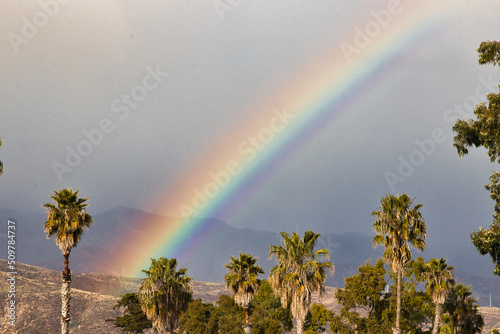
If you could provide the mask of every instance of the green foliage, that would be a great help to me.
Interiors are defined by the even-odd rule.
[[[55,234],[55,241],[61,250],[64,258],[64,269],[61,274],[62,285],[61,294],[61,333],[69,333],[70,313],[70,294],[71,272],[69,268],[69,257],[72,249],[77,246],[82,236],[85,226],[88,230],[93,220],[86,210],[88,198],[78,198],[79,189],[73,193],[72,188],[64,188],[54,192],[50,197],[57,204],[47,203],[41,206],[46,209],[47,219],[44,225],[44,231],[48,239]]]
[[[457,120],[452,130],[457,134],[454,138],[454,144],[460,157],[468,154],[468,148],[473,146],[478,147],[482,146],[486,148],[491,161],[495,161],[500,162],[500,129],[499,125],[500,107],[500,94],[487,93],[488,105],[481,103],[476,106],[474,110],[477,120]],[[490,41],[481,43],[478,49],[480,64],[491,64],[495,65],[499,64],[500,54],[500,42]]]
[[[169,259],[161,257],[157,260],[153,259],[149,270],[142,270],[147,276],[139,289],[138,296],[141,306],[146,315],[152,322],[154,328],[160,332],[172,332],[178,327],[180,314],[187,309],[188,305],[192,298],[192,293],[190,285],[192,278],[186,275],[187,269],[183,268],[177,269],[177,261],[175,258]]]
[[[423,207],[421,204],[414,205],[412,200],[405,194],[398,196],[390,194],[380,200],[381,205],[379,209],[372,212],[372,216],[376,216],[376,220],[373,224],[373,230],[377,233],[373,240],[374,246],[383,245],[385,249],[383,256],[384,260],[388,263],[397,276],[397,307],[395,325],[395,333],[400,333],[401,299],[401,280],[408,264],[412,259],[412,254],[409,245],[421,251],[425,249],[426,227],[423,217],[419,210]]]
[[[403,278],[401,293],[401,315],[400,330],[404,333],[412,333],[416,334],[429,333],[432,326],[432,320],[435,315],[435,308],[432,296],[436,297],[436,289],[440,291],[445,286],[449,288],[443,306],[441,333],[480,333],[484,323],[474,299],[470,297],[470,289],[462,284],[455,284],[450,274],[453,267],[446,265],[444,259],[433,259],[425,263],[421,256],[407,264],[407,269]],[[392,285],[388,293],[384,293],[383,288],[386,283],[385,277],[386,273],[382,260],[378,259],[374,266],[368,262],[359,268],[358,274],[345,279],[344,289],[338,289],[335,297],[342,307],[339,316],[334,316],[329,326],[332,332],[342,334],[365,333],[391,333],[397,310],[397,287]],[[396,281],[398,275],[389,271],[389,280]],[[422,290],[420,283],[427,280],[427,290]],[[358,313],[362,308],[364,312]]]
[[[481,226],[478,231],[473,231],[470,236],[472,242],[480,254],[483,255],[489,254],[495,266],[493,274],[500,276],[500,201],[500,173],[494,171],[490,177],[491,182],[484,187],[490,191],[490,196],[495,202],[493,220],[488,229],[483,229]]]
[[[443,258],[439,259],[432,258],[431,260],[425,263],[423,273],[422,271],[422,276],[426,281],[426,289],[429,295],[431,296],[435,303],[444,303],[446,297],[450,292],[454,283],[453,273],[452,272],[455,268],[446,264],[446,260]]]
[[[243,330],[242,326],[245,324],[244,313],[243,309],[235,303],[234,299],[230,296],[224,294],[220,295],[216,303],[217,307],[215,314],[209,321],[209,327],[215,329],[216,333],[239,334],[243,334]]]
[[[313,304],[306,318],[304,329],[305,329],[305,334],[324,333],[326,329],[327,324],[332,324],[334,320],[334,316],[332,311],[328,310],[323,304],[319,304],[313,303]]]
[[[380,200],[381,205],[379,209],[372,212],[372,216],[376,216],[376,220],[373,225],[373,229],[377,233],[373,240],[374,246],[383,245],[385,249],[383,257],[389,264],[394,272],[405,269],[406,265],[412,260],[410,245],[421,251],[425,249],[426,226],[422,215],[419,210],[423,207],[420,203],[415,205],[408,195],[404,194],[397,196],[390,194]]]
[[[210,334],[225,333],[236,334],[243,333],[242,327],[245,323],[245,313],[242,307],[236,304],[233,297],[224,294],[219,296],[215,306],[210,304],[202,303],[201,299],[190,302],[187,310],[181,315],[179,328],[178,332],[188,334],[199,333]],[[267,280],[263,280],[259,289],[255,295],[251,306],[252,312],[250,319],[252,326],[252,333],[257,334],[275,334],[285,332],[289,332],[293,327],[292,318],[290,310],[281,308],[280,298],[274,294],[273,290]]]
[[[283,333],[283,328],[281,323],[280,320],[272,318],[267,318],[257,323],[253,321],[251,321],[252,327],[252,334],[272,334]],[[292,324],[292,329],[293,327],[293,322]]]
[[[454,267],[446,265],[446,260],[442,258],[438,259],[433,258],[424,264],[422,268],[420,277],[426,281],[426,289],[428,296],[431,296],[435,306],[435,313],[432,333],[437,334],[440,328],[441,322],[442,309],[445,299],[450,293],[455,282],[453,276]]]
[[[490,93],[486,95],[488,103],[480,103],[474,108],[474,113],[477,118],[476,120],[457,120],[452,130],[456,133],[454,139],[454,145],[459,156],[463,156],[468,154],[468,149],[473,146],[486,148],[491,162],[495,161],[500,163],[500,93]],[[490,178],[491,183],[486,185],[485,188],[490,191],[490,196],[495,202],[495,208],[494,219],[489,228],[485,229],[481,228],[477,231],[471,232],[471,240],[480,254],[484,255],[489,254],[495,266],[494,275],[500,275],[500,202],[500,174],[494,171]],[[479,57],[479,65],[487,64],[498,65],[500,58],[500,42],[493,41],[481,42],[478,49]]]
[[[443,310],[447,313],[443,317],[443,323],[442,330],[452,333],[471,333],[469,334],[481,333],[484,324],[484,320],[479,312],[475,299],[471,297],[470,287],[463,284],[455,284],[453,287],[444,304]]]
[[[254,295],[260,284],[258,277],[259,274],[264,274],[264,270],[259,266],[255,264],[258,258],[253,258],[251,254],[240,252],[238,258],[231,256],[231,260],[230,263],[225,265],[229,272],[225,276],[225,281],[227,286],[234,294],[235,302],[247,310],[250,305]]]
[[[345,278],[345,282],[344,289],[338,289],[335,296],[336,300],[342,307],[340,311],[340,315],[330,324],[332,331],[338,330],[341,333],[352,333],[356,330],[363,332],[382,332],[386,329],[390,330],[390,327],[385,326],[383,317],[387,318],[386,310],[388,307],[387,295],[383,294],[386,283],[385,276],[386,272],[383,260],[379,258],[373,266],[369,260],[363,265],[359,267],[357,275]],[[357,311],[364,310],[363,315],[368,314],[368,316],[364,316]]]
[[[423,329],[431,325],[434,312],[434,306],[431,296],[425,292],[420,284],[423,281],[422,272],[424,265],[424,261],[422,257],[418,257],[416,260],[412,260],[407,266],[405,274],[402,278],[401,301],[401,321],[400,328],[403,333],[413,333],[417,334],[424,333],[428,333]],[[383,309],[379,317],[381,320],[381,326],[385,326],[386,331],[381,331],[388,334],[396,316],[397,308],[397,286],[392,285],[389,290],[389,293],[385,295],[387,304],[387,308]],[[389,272],[390,279],[396,281],[396,274]]]
[[[481,43],[478,49],[479,57],[479,64],[483,65],[486,64],[490,64],[495,65],[500,64],[500,42],[492,41],[487,41]]]
[[[472,242],[480,254],[483,255],[489,254],[495,266],[492,274],[500,276],[500,223],[492,223],[488,229],[479,228],[479,231],[473,231],[470,236]]]
[[[120,308],[124,308],[124,312],[123,316],[118,316],[114,319],[106,319],[106,321],[112,321],[115,327],[120,328],[123,333],[131,333],[136,334],[143,333],[143,330],[147,329],[152,327],[151,321],[148,320],[145,314],[142,310],[136,293],[128,293],[123,295],[121,301],[120,299],[114,307],[114,309]]]
[[[382,297],[382,293],[386,285],[385,276],[386,272],[383,260],[379,258],[374,265],[371,265],[370,260],[367,260],[366,264],[359,267],[357,275],[345,278],[345,282],[344,289],[338,289],[335,296],[338,302],[342,304],[343,306],[341,313],[345,313],[354,308],[362,308],[369,312],[370,312],[377,306]]]
[[[378,259],[375,264],[371,265],[369,260],[365,265],[359,267],[359,271],[357,275],[346,278],[344,289],[338,289],[335,297],[342,307],[339,316],[335,316],[330,323],[331,331],[344,334],[357,332],[361,333],[391,333],[397,310],[397,286],[392,286],[388,293],[383,292],[386,282],[385,275],[387,274],[382,259]],[[432,300],[427,294],[417,289],[419,268],[423,266],[423,259],[419,258],[407,264],[407,270],[403,278],[401,296],[401,316],[400,329],[406,333],[424,333],[422,328],[429,323],[433,313]],[[395,282],[396,274],[390,272],[390,278]]]
[[[190,302],[186,311],[181,315],[179,325],[178,333],[191,334],[203,333],[206,334],[217,334],[216,321],[210,321],[212,317],[214,317],[216,313],[216,308],[212,304],[208,303],[203,303],[199,298]]]
[[[277,296],[274,292],[270,284],[267,280],[262,280],[261,284],[258,291],[255,295],[252,304],[253,308],[250,320],[253,326],[252,329],[252,333],[257,334],[272,334],[281,333],[282,331],[289,332],[293,328],[292,315],[289,308],[285,309],[281,306],[280,296]]]
[[[334,267],[332,262],[329,261],[329,252],[326,248],[314,250],[317,241],[321,235],[308,230],[301,239],[296,231],[290,235],[285,232],[281,232],[281,245],[271,245],[269,256],[276,259],[277,265],[272,268],[269,278],[271,285],[277,294],[281,296],[281,300],[282,306],[286,308],[290,302],[290,309],[294,317],[297,321],[297,327],[300,329],[303,325],[311,304],[311,293],[316,290],[321,295],[324,291],[324,284],[326,280],[326,269],[333,271]],[[325,262],[319,262],[324,259],[328,261]]]
[[[403,333],[413,333],[418,334],[427,332],[423,329],[432,323],[434,312],[434,306],[431,298],[425,291],[417,290],[414,280],[408,280],[403,284],[402,295],[401,318],[401,329]],[[396,303],[395,298],[396,295],[393,290],[389,299],[389,303],[391,306],[392,313],[395,314],[394,305]]]
[[[89,229],[90,225],[93,221],[92,217],[86,212],[87,202],[88,198],[78,198],[79,189],[73,192],[71,188],[64,188],[57,191],[54,190],[54,195],[49,195],[56,203],[56,205],[49,203],[42,205],[46,210],[47,218],[44,227],[47,239],[56,234],[56,243],[60,248],[63,254],[68,255],[71,251],[79,242],[83,233],[83,227]]]
[[[491,183],[485,185],[485,189],[490,191],[490,196],[495,202],[494,210],[495,212],[493,216],[494,218],[494,222],[500,222],[500,173],[496,172],[493,172],[490,177],[490,179]]]

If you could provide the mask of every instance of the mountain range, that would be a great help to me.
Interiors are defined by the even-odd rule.
[[[7,310],[6,304],[0,308],[0,333],[19,334],[38,334],[55,333],[60,331],[60,272],[35,266],[16,263],[15,327],[8,323]],[[122,314],[123,310],[112,308],[124,293],[131,292],[136,292],[140,285],[140,279],[135,278],[91,273],[73,273],[71,287],[71,318],[70,329],[71,333],[92,334],[115,334],[122,333],[120,329],[113,327],[112,323],[105,321]],[[229,294],[224,283],[192,281],[193,299],[201,298],[204,302],[214,303],[220,294]],[[485,322],[483,333],[490,333],[492,328],[500,328],[500,308],[492,307],[480,307],[479,312],[483,315]],[[334,299],[336,288],[326,287],[325,294],[320,298],[313,293],[313,302],[324,304],[326,308],[338,314],[340,307]],[[0,269],[0,291],[8,291],[10,274]],[[0,259],[0,268],[7,268],[7,261]]]
[[[199,245],[188,252],[177,257],[179,264],[188,268],[189,275],[198,281],[215,282],[222,282],[226,271],[224,265],[230,261],[230,256],[238,256],[238,252],[247,252],[259,258],[258,263],[265,271],[267,275],[274,264],[268,257],[270,245],[280,243],[279,233],[245,228],[236,228],[216,219],[208,218],[205,223],[217,226],[216,232]],[[113,259],[118,259],[121,254],[110,254],[115,244],[121,242],[125,236],[132,235],[147,241],[154,229],[143,229],[138,222],[149,221],[164,224],[174,218],[156,215],[128,207],[119,207],[93,216],[94,222],[89,231],[85,231],[79,244],[72,252],[70,258],[70,267],[73,273],[94,273],[116,275],[123,275],[115,269]],[[43,228],[45,218],[43,210],[38,213],[0,208],[0,221],[12,220],[16,222],[16,261],[58,271],[63,268],[63,259],[60,251],[53,240],[47,240]],[[335,266],[335,273],[328,276],[326,284],[332,287],[343,287],[345,277],[355,275],[359,266],[369,259],[373,262],[382,255],[382,247],[372,248],[372,237],[353,232],[341,234],[322,234],[318,247],[330,249],[331,259]],[[480,305],[490,305],[491,293],[491,305],[500,306],[500,290],[497,279],[492,276],[482,276],[477,274],[477,261],[469,261],[480,256],[472,249],[467,250],[457,244],[456,257],[447,259],[447,263],[454,266],[456,280],[470,285]],[[415,253],[414,257],[423,256],[426,261],[432,257],[442,257],[438,251],[434,250],[421,253]],[[0,249],[6,247],[7,235],[0,230]],[[489,267],[482,268],[483,272],[492,271],[493,267],[489,261]],[[1,252],[0,258],[7,259],[7,252]]]

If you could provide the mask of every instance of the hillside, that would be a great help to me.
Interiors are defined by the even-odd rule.
[[[0,306],[0,318],[2,322],[0,326],[0,333],[38,334],[55,333],[60,331],[60,309],[61,305],[60,290],[60,272],[35,266],[17,263],[16,268],[17,273],[15,286],[16,294],[16,324],[14,328],[7,323],[7,304]],[[121,331],[105,320],[121,314],[121,310],[113,310],[113,306],[122,295],[128,292],[136,292],[140,284],[141,279],[90,273],[73,273],[71,287],[72,291],[71,308],[71,333],[93,334],[108,333],[121,333]],[[193,286],[194,298],[200,298],[204,301],[214,303],[220,294],[226,293],[225,285],[221,283],[202,282],[194,281]],[[6,270],[8,261],[0,260],[0,289],[2,293],[1,300],[7,300],[5,292],[9,291],[9,285],[6,279],[10,277]]]
[[[55,271],[35,266],[16,263],[16,317],[15,328],[8,324],[6,316],[6,304],[0,308],[0,318],[2,322],[0,326],[0,333],[39,334],[54,333],[59,332],[60,303],[60,273]],[[140,284],[140,279],[100,274],[72,274],[71,325],[71,333],[93,334],[108,333],[122,333],[119,329],[114,328],[110,322],[104,320],[121,314],[120,310],[112,310],[117,301],[124,293],[137,291]],[[218,283],[194,281],[193,285],[194,299],[200,298],[205,302],[215,303],[219,295],[227,292],[224,283]],[[6,299],[4,293],[10,289],[6,280],[11,276],[3,269],[7,268],[7,261],[0,259],[0,291],[2,291],[2,300]],[[333,302],[334,288],[327,288],[327,292],[322,301],[328,308],[335,309],[337,305]]]
[[[25,264],[17,263],[16,288],[16,324],[15,328],[7,324],[6,313],[6,305],[0,308],[0,319],[3,319],[0,328],[1,333],[38,334],[55,333],[59,331],[60,303],[60,295],[59,272]],[[137,291],[141,279],[100,274],[73,274],[71,309],[71,333],[93,334],[122,333],[104,320],[120,314],[120,310],[112,310],[115,303],[124,293]],[[204,301],[214,303],[219,295],[227,292],[224,283],[194,281],[193,285],[194,299],[200,298]],[[486,324],[485,329],[500,327],[500,308],[481,307],[480,311],[484,316]],[[336,288],[327,287],[324,295],[320,300],[315,294],[312,301],[322,303],[329,309],[338,312],[339,306],[334,299]],[[9,276],[5,270],[7,264],[5,260],[0,260],[0,291],[2,291],[2,300],[6,299],[3,293],[8,290],[8,284],[6,280]]]
[[[131,235],[145,244],[153,237],[156,231],[164,229],[166,224],[172,223],[173,218],[156,215],[125,207],[118,207],[94,216],[95,222],[89,231],[85,231],[81,241],[71,255],[71,268],[74,273],[84,272],[123,276],[129,260],[121,252],[129,246],[124,241]],[[229,255],[237,256],[239,251],[248,252],[259,258],[258,262],[268,274],[274,262],[268,259],[269,245],[279,243],[279,233],[255,230],[247,228],[236,228],[216,219],[205,219],[192,224],[211,226],[200,236],[193,236],[193,243],[187,242],[186,248],[177,255],[178,263],[187,267],[191,276],[198,281],[221,282],[226,272],[224,266],[229,260]],[[47,240],[42,228],[44,217],[43,209],[37,213],[0,209],[0,220],[10,218],[17,221],[17,261],[59,271],[62,270],[63,260],[59,249],[53,240]],[[372,238],[359,233],[351,233],[335,234],[322,234],[318,246],[330,249],[331,258],[336,268],[335,274],[328,277],[327,286],[343,287],[345,277],[355,275],[359,266],[369,258],[374,260],[382,255],[383,247],[372,248]],[[498,278],[481,276],[465,261],[449,259],[448,263],[456,268],[455,273],[457,281],[471,286],[475,297],[481,306],[489,306],[490,293],[492,297],[492,306],[500,306],[500,288],[498,284]],[[486,260],[490,272],[492,267],[488,258],[479,256],[475,250],[467,253],[467,247],[460,245],[455,252],[464,258]],[[414,256],[423,256],[427,259],[445,256],[431,249],[423,253],[418,253]],[[4,247],[6,239],[0,234],[0,247]],[[0,258],[5,258],[6,253],[1,253]]]
[[[16,279],[16,323],[15,328],[3,321],[0,327],[0,333],[54,333],[61,329],[59,321],[61,304],[60,289],[60,273],[39,267],[17,263],[16,268],[17,272]],[[91,274],[72,274],[71,325],[71,332],[78,333],[121,333],[109,323],[105,323],[104,319],[114,317],[120,313],[112,309],[118,297],[125,292],[135,290],[138,285],[138,279],[120,278],[107,275]],[[0,291],[8,291],[8,284],[6,280],[9,276],[4,270],[7,266],[6,260],[0,260]],[[0,319],[6,319],[6,304],[0,308]],[[1,300],[5,300],[5,295]]]
[[[155,215],[131,208],[119,207],[94,216],[94,223],[89,231],[85,231],[81,241],[71,255],[71,268],[73,272],[92,272],[104,274],[123,275],[128,259],[121,256],[120,251],[129,246],[122,243],[130,235],[146,244],[156,232],[171,222],[174,218]],[[205,232],[201,241],[196,241],[196,247],[191,247],[177,256],[180,265],[186,264],[193,278],[202,281],[222,281],[225,274],[224,264],[228,262],[230,255],[237,256],[239,251],[248,252],[259,258],[259,263],[267,273],[275,263],[268,259],[269,246],[279,242],[279,233],[255,230],[247,228],[235,228],[219,220],[206,218],[192,224],[209,225],[211,229]],[[60,251],[53,240],[47,240],[43,231],[44,214],[42,209],[39,214],[4,209],[0,208],[0,219],[14,219],[17,223],[17,259],[21,262],[61,271],[63,263]],[[344,270],[339,270],[345,267],[348,272],[353,268],[357,269],[358,265],[365,262],[367,258],[378,258],[382,253],[382,248],[372,249],[371,238],[358,233],[347,233],[343,234],[324,234],[319,241],[319,246],[330,249],[331,257],[337,268],[336,275],[329,278],[328,286],[343,286]],[[0,236],[0,247],[7,241]],[[0,254],[0,258],[5,258],[6,254]]]

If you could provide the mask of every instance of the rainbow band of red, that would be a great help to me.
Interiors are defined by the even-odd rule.
[[[432,2],[428,1],[400,2],[400,8],[405,14],[394,14],[389,28],[382,27],[379,35],[372,38],[369,45],[358,49],[359,53],[351,54],[352,60],[348,61],[338,45],[334,45],[337,58],[316,58],[293,76],[294,80],[286,78],[285,82],[294,83],[252,109],[260,111],[254,115],[262,115],[250,122],[246,120],[228,136],[212,151],[193,162],[194,169],[186,173],[176,186],[165,190],[165,197],[158,201],[158,211],[169,212],[181,218],[167,218],[162,222],[157,220],[138,222],[143,229],[152,229],[146,241],[131,236],[115,247],[120,259],[115,262],[115,272],[131,276],[140,276],[141,270],[149,267],[150,259],[162,256],[177,257],[194,251],[217,231],[218,225],[215,221],[202,218],[227,216],[243,198],[242,194],[254,191],[262,179],[271,174],[287,156],[293,152],[292,148],[299,146],[310,138],[327,122],[343,122],[342,110],[351,102],[374,87],[394,70],[398,61],[407,57],[413,47],[431,37],[441,23],[449,18],[451,1]],[[249,134],[262,137],[261,146],[253,155],[243,149]],[[345,42],[354,46],[351,35]],[[284,113],[292,116],[285,121]],[[230,176],[229,180],[223,177],[224,173]]]

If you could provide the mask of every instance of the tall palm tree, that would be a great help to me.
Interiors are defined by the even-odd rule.
[[[444,258],[439,259],[432,258],[429,262],[425,263],[422,277],[427,281],[426,286],[427,291],[431,295],[436,307],[434,324],[432,334],[437,334],[440,326],[440,321],[443,305],[447,296],[451,291],[454,284],[453,272],[454,268],[453,266],[448,266]]]
[[[272,268],[269,278],[271,285],[277,294],[281,296],[281,303],[285,309],[290,304],[292,314],[297,322],[297,334],[303,334],[304,330],[304,325],[306,316],[311,306],[311,293],[317,291],[320,295],[325,291],[326,271],[328,267],[333,273],[334,269],[333,263],[329,261],[329,250],[324,248],[314,251],[316,243],[320,235],[307,230],[302,238],[294,231],[291,236],[285,232],[281,232],[281,245],[272,245],[270,248],[269,258],[274,257],[278,264]],[[328,262],[318,262],[324,259]]]
[[[88,230],[93,220],[86,210],[88,198],[78,198],[79,189],[73,192],[71,188],[64,188],[57,191],[54,190],[54,194],[49,197],[54,200],[56,205],[49,203],[42,205],[46,210],[47,218],[44,227],[47,239],[56,234],[55,241],[61,250],[64,257],[64,269],[61,274],[62,285],[61,294],[62,302],[61,333],[65,334],[69,333],[69,326],[70,318],[69,314],[70,308],[70,294],[71,272],[69,268],[69,256],[73,248],[76,247],[82,236],[85,226]]]
[[[252,255],[248,253],[240,253],[238,258],[231,256],[231,262],[225,265],[229,272],[225,275],[225,281],[227,286],[234,294],[234,301],[245,310],[245,324],[244,328],[246,333],[251,331],[251,327],[249,323],[249,308],[253,299],[254,294],[256,293],[260,285],[260,281],[257,275],[266,273],[261,267],[255,264],[258,258],[252,257]]]
[[[192,278],[186,275],[187,269],[183,268],[177,269],[177,262],[176,258],[169,259],[161,257],[157,260],[153,258],[149,270],[142,270],[147,276],[139,289],[138,296],[142,308],[148,319],[152,321],[154,329],[160,334],[167,333],[173,333],[178,326],[181,313],[187,309],[188,305],[192,298],[191,282]]]
[[[413,201],[405,194],[397,196],[390,194],[380,200],[381,205],[379,209],[372,212],[372,216],[376,216],[376,220],[373,225],[373,229],[377,233],[373,240],[374,246],[383,245],[385,249],[383,256],[384,260],[389,263],[393,272],[397,274],[397,301],[396,324],[392,331],[396,334],[400,334],[401,294],[401,281],[407,265],[412,259],[412,255],[409,247],[410,245],[422,252],[425,248],[426,226],[422,215],[419,210],[423,207],[421,204],[413,205]]]

